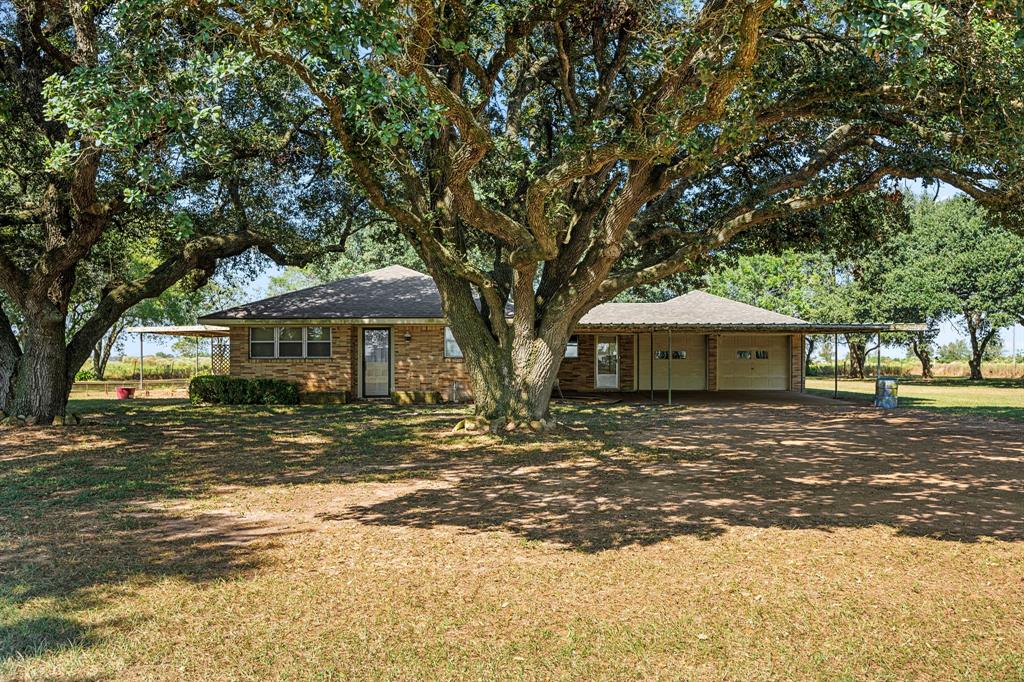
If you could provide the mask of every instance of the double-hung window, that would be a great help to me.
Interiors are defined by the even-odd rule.
[[[443,354],[445,358],[452,358],[459,359],[464,357],[462,351],[452,333],[450,327],[444,327],[444,343]]]
[[[272,358],[276,357],[276,328],[250,328],[250,358]]]
[[[572,335],[567,342],[564,355],[564,358],[571,359],[575,359],[579,357],[579,339],[578,335]]]
[[[250,327],[250,358],[273,358],[290,359],[313,358],[329,358],[331,354],[331,327],[306,327],[291,326],[287,327]]]

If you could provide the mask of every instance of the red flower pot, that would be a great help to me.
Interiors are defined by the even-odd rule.
[[[116,394],[116,398],[119,400],[130,399],[134,397],[135,387],[120,386],[115,389]]]

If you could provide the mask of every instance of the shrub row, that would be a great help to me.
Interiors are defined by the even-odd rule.
[[[300,401],[297,385],[282,380],[274,379],[248,379],[217,375],[201,375],[192,379],[189,385],[189,396],[192,403],[259,405],[296,405]]]

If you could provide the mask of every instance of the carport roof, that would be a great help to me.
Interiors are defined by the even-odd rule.
[[[202,316],[200,322],[226,324],[248,322],[296,321],[381,321],[410,320],[443,322],[444,316],[438,291],[431,277],[403,266],[392,266],[325,284],[272,297]],[[797,318],[699,291],[693,291],[661,303],[605,303],[594,308],[581,319],[579,327],[606,328],[631,327],[702,331],[761,331],[819,333],[894,331],[894,324],[829,325],[808,323]]]

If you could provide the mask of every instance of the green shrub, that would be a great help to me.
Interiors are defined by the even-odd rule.
[[[297,385],[282,380],[272,379],[247,379],[225,376],[202,375],[192,379],[189,385],[189,396],[192,403],[259,405],[297,405],[299,398]]]
[[[96,379],[95,373],[92,369],[86,368],[82,368],[77,372],[75,377],[75,381],[92,381]]]

